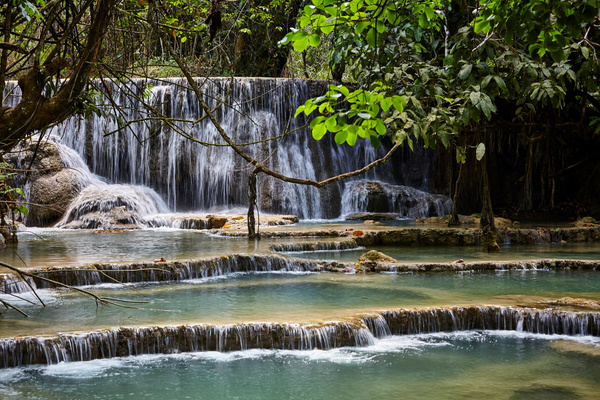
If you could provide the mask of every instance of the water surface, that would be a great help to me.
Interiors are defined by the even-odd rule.
[[[315,399],[442,399],[562,399],[593,399],[600,393],[600,368],[597,338],[585,337],[577,338],[579,351],[571,351],[573,346],[563,345],[565,337],[487,331],[446,334],[417,335],[385,338],[366,348],[345,348],[332,350],[299,351],[255,350],[227,353],[215,352],[144,356],[9,369],[0,371],[0,396],[4,399],[142,399]]]
[[[240,273],[222,277],[194,280],[168,284],[151,283],[133,285],[134,290],[114,284],[86,288],[101,296],[150,302],[136,305],[142,309],[129,309],[112,306],[96,306],[94,301],[64,290],[40,290],[47,307],[33,306],[14,298],[2,297],[15,301],[32,316],[25,319],[14,311],[5,311],[0,317],[0,337],[39,334],[59,331],[66,332],[123,326],[172,325],[205,323],[220,324],[248,322],[291,322],[306,323],[345,319],[365,311],[412,307],[488,304],[499,305],[514,305],[544,297],[558,298],[567,296],[600,300],[600,272],[590,271],[522,271],[401,274],[356,274]]]

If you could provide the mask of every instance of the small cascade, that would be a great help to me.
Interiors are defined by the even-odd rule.
[[[301,252],[331,251],[355,250],[362,248],[353,240],[344,240],[346,241],[324,242],[302,243],[289,243],[275,244],[271,246],[271,251],[280,253]]]
[[[96,182],[81,191],[78,197],[74,199],[62,220],[58,222],[57,227],[83,229],[102,229],[137,228],[149,225],[146,220],[159,213],[168,213],[169,209],[157,193],[148,187],[116,184],[111,185],[100,182]]]
[[[226,275],[239,272],[248,273],[252,272],[299,271],[318,271],[319,267],[317,263],[309,261],[278,256],[264,255],[233,255],[207,259],[168,262],[119,264],[96,264],[77,267],[46,267],[42,269],[29,271],[37,276],[53,280],[71,286],[87,286],[105,283],[115,283],[115,280],[124,283],[155,282],[175,281],[206,278]],[[27,285],[12,275],[8,274],[0,275],[0,293],[19,293],[31,291]],[[40,289],[57,287],[55,284],[34,278],[30,282],[34,288]]]
[[[431,216],[441,216],[446,215],[451,211],[452,201],[446,196],[432,194],[406,186],[402,186],[376,181],[362,181],[349,182],[343,192],[342,201],[341,217],[345,217],[353,213],[390,213],[395,214],[399,217],[412,218],[421,218]]]
[[[166,262],[142,262],[127,264],[97,264],[71,267],[46,267],[39,269],[29,269],[30,273],[72,286],[87,286],[118,281],[124,283],[159,282],[167,282],[214,277],[240,272],[246,273],[259,272],[343,272],[348,268],[352,269],[356,267],[354,262],[316,261],[273,255],[230,255],[216,258]],[[446,263],[387,263],[378,265],[372,272],[421,273],[459,271],[538,270],[578,270],[597,270],[600,266],[597,261],[574,260],[535,260],[537,261],[487,262],[463,263],[458,264]],[[23,293],[31,290],[27,284],[13,274],[0,274],[0,294]],[[52,288],[56,286],[40,279],[27,278],[30,285],[35,289]]]
[[[600,313],[559,312],[551,309],[539,310],[535,309],[488,306],[465,307],[414,309],[403,309],[362,316],[353,322],[329,322],[317,325],[308,325],[277,323],[254,323],[225,325],[221,326],[201,324],[195,325],[140,327],[131,328],[123,327],[85,333],[61,334],[51,337],[32,337],[8,338],[0,340],[0,369],[35,364],[55,364],[59,362],[84,361],[102,358],[120,357],[147,354],[168,354],[186,352],[217,351],[223,352],[256,349],[304,350],[337,348],[349,346],[362,347],[374,344],[376,339],[394,335],[402,335],[475,330],[516,330],[533,333],[555,335],[587,335],[600,336]]]
[[[518,308],[491,306],[480,306],[476,307],[463,307],[415,309],[404,309],[392,311],[385,311],[379,314],[364,317],[363,321],[371,330],[375,337],[381,337],[379,331],[387,335],[388,330],[392,335],[403,335],[475,330],[514,330],[531,333],[555,335],[587,335],[600,336],[600,312],[568,312],[549,309]],[[372,329],[382,325],[384,320],[387,328]]]
[[[327,349],[349,346],[365,346],[373,344],[373,335],[361,324],[336,322],[322,325],[308,325],[268,323],[255,323],[219,326],[209,325],[192,325],[151,327],[121,328],[77,334],[60,334],[54,337],[11,338],[0,340],[0,369],[33,364],[55,364],[60,362],[87,361],[96,359],[151,354],[168,354],[186,352],[213,351],[233,351],[259,348],[264,349],[298,350]]]

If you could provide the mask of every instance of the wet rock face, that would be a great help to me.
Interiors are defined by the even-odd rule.
[[[29,214],[26,221],[29,226],[51,226],[63,216],[72,200],[76,197],[85,186],[85,181],[79,171],[66,167],[57,145],[52,142],[46,142],[28,141],[6,157],[8,162],[20,169],[26,169],[31,166],[32,171],[27,178],[20,178],[17,184],[24,187],[28,203]]]
[[[112,209],[107,212],[93,212],[87,213],[81,216],[76,220],[70,222],[61,226],[70,229],[123,229],[128,230],[141,228],[142,222],[138,215],[130,211],[124,206],[120,206]]]
[[[98,182],[85,188],[72,202],[65,216],[57,225],[64,228],[79,229],[135,229],[145,227],[145,218],[156,214],[168,212],[168,209],[156,193],[147,188],[128,185],[109,185]]]
[[[342,215],[355,218],[356,212],[372,215],[385,215],[391,213],[400,217],[417,218],[432,216],[439,216],[447,214],[451,208],[451,200],[446,196],[429,193],[406,186],[396,185],[375,181],[355,181],[348,184],[344,192],[342,202]]]

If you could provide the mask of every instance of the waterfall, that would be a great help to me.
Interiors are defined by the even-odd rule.
[[[451,211],[452,201],[446,196],[432,194],[406,186],[388,184],[390,183],[358,180],[347,184],[343,193],[341,215],[348,216],[352,213],[390,213],[395,214],[399,217],[418,218],[425,218],[429,216],[441,216],[446,215]]]
[[[155,191],[149,188],[141,186],[114,184],[110,185],[102,182],[97,182],[86,187],[73,201],[62,220],[57,223],[57,227],[88,229],[110,229],[122,227],[129,228],[133,226],[138,227],[147,225],[146,220],[160,213],[169,213],[168,207]]]
[[[270,247],[271,251],[280,253],[299,252],[333,251],[356,250],[363,249],[365,248],[359,246],[354,240],[344,240],[346,241],[324,242],[302,243],[291,243],[275,244]]]
[[[87,286],[106,283],[170,282],[193,279],[199,279],[226,275],[239,272],[247,273],[256,272],[343,272],[356,267],[356,263],[348,262],[306,260],[275,255],[251,255],[237,254],[213,258],[166,262],[141,262],[125,264],[104,264],[100,263],[66,267],[51,266],[27,270],[31,274],[73,286]],[[420,273],[418,272],[463,271],[533,270],[537,269],[556,270],[566,269],[595,270],[599,267],[598,261],[572,260],[537,260],[529,261],[478,262],[454,264],[450,263],[391,263],[379,264],[372,272]],[[29,292],[31,289],[22,279],[11,273],[0,274],[0,294],[8,294]],[[58,286],[36,278],[27,278],[28,283],[35,289],[53,288]]]
[[[97,82],[103,93],[115,93],[112,98],[120,109],[103,108],[105,113],[86,120],[74,117],[51,129],[51,133],[76,152],[87,162],[91,171],[112,183],[149,187],[156,191],[172,211],[218,211],[247,205],[247,178],[252,169],[228,147],[223,147],[224,141],[201,109],[192,91],[187,89],[185,79],[174,78],[165,80],[133,80],[119,84],[107,81]],[[205,95],[205,99],[227,133],[251,155],[269,167],[285,175],[303,179],[320,180],[359,168],[384,155],[389,147],[384,139],[381,149],[375,150],[368,141],[361,140],[353,147],[335,144],[331,134],[316,142],[304,124],[308,121],[302,116],[293,119],[295,109],[309,98],[324,93],[327,82],[284,79],[246,78],[211,78],[197,80]],[[262,212],[298,215],[302,219],[339,218],[341,209],[341,199],[346,183],[341,181],[319,190],[313,187],[290,184],[259,174],[258,205]],[[389,162],[375,168],[359,178],[397,184],[406,184],[427,189],[429,154],[421,149],[414,154],[400,150]],[[4,94],[13,93],[4,104],[10,105],[18,104],[20,91],[15,82],[9,82]],[[107,97],[101,94],[98,105],[110,104]],[[156,112],[162,113],[166,118],[156,119]],[[143,99],[151,106],[144,106]]]
[[[363,322],[368,325],[376,337],[380,337],[378,332],[383,332],[384,336],[389,334],[396,335],[405,335],[427,333],[478,330],[517,330],[521,332],[555,335],[587,335],[600,336],[600,312],[577,312],[559,311],[552,309],[519,308],[491,306],[475,306],[473,307],[435,307],[424,309],[404,309],[384,312],[364,317]],[[382,325],[384,320],[386,326],[373,329],[377,324]]]
[[[131,92],[146,97],[153,106],[173,121],[165,122],[157,121],[134,123],[125,130],[104,136],[118,128],[118,120],[107,117],[96,117],[89,121],[70,120],[54,130],[62,133],[62,141],[89,161],[91,170],[112,182],[148,186],[154,188],[173,211],[214,210],[247,205],[247,178],[252,169],[228,147],[222,147],[224,142],[216,129],[206,118],[196,124],[182,120],[195,121],[205,116],[192,92],[182,87],[186,83],[179,78],[166,81],[135,81],[118,87],[110,85],[111,91]],[[318,180],[355,168],[380,156],[385,150],[377,152],[367,143],[360,143],[353,151],[332,145],[330,139],[316,144],[307,129],[300,129],[305,120],[292,118],[294,110],[308,98],[311,90],[309,82],[294,80],[270,79],[235,79],[218,78],[200,82],[205,93],[205,99],[227,133],[238,143],[259,143],[243,147],[249,154],[284,175],[306,179]],[[324,209],[321,193],[315,188],[282,183],[274,179],[259,176],[259,206],[270,212],[298,215],[302,218],[324,218],[334,213]],[[120,104],[124,120],[139,120],[152,116],[137,99],[131,96],[121,95]],[[281,135],[288,131],[296,131],[280,139],[263,142],[267,138]],[[202,145],[192,140],[214,145]],[[220,106],[221,98],[226,102]]]
[[[120,264],[97,264],[74,267],[47,267],[29,271],[34,275],[72,286],[87,286],[105,283],[113,283],[118,282],[127,283],[176,281],[221,276],[238,272],[310,271],[316,271],[320,269],[316,262],[279,256],[263,255],[230,255],[214,258],[182,261]],[[0,274],[0,293],[7,294],[29,292],[30,288],[21,280],[11,274]],[[36,278],[28,278],[28,282],[35,288],[39,289],[59,287],[55,284]]]
[[[600,335],[600,313],[588,312],[563,312],[550,309],[541,310],[526,308],[481,306],[477,307],[461,307],[393,310],[363,316],[352,322],[331,322],[307,325],[279,323],[258,323],[232,324],[220,326],[203,324],[193,325],[141,327],[122,327],[84,333],[61,334],[51,337],[25,337],[0,339],[0,369],[35,364],[54,364],[59,362],[80,361],[147,354],[167,354],[185,352],[214,351],[233,351],[259,348],[266,349],[298,350],[329,349],[348,346],[361,347],[372,345],[376,339],[392,335],[401,335],[474,330],[520,330],[524,332],[554,335]]]

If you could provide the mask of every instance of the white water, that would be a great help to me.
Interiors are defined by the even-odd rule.
[[[191,91],[184,88],[181,78],[163,81],[135,80],[118,85],[105,81],[111,92],[121,94],[115,98],[120,110],[119,118],[123,121],[138,121],[115,133],[119,125],[115,115],[95,116],[89,120],[72,118],[52,129],[52,134],[90,163],[90,170],[110,182],[150,187],[155,189],[172,211],[207,210],[213,211],[247,206],[247,178],[252,169],[229,148],[218,146],[224,143],[214,126],[206,119],[198,121],[204,114]],[[253,145],[242,146],[244,150],[267,166],[287,176],[315,180],[319,180],[359,168],[385,154],[385,144],[377,151],[365,140],[353,147],[336,145],[329,136],[317,143],[304,126],[304,117],[292,118],[296,108],[308,98],[323,90],[326,84],[282,79],[234,79],[217,78],[202,83],[206,101],[225,130],[238,143],[261,142]],[[319,190],[313,187],[289,184],[259,175],[258,189],[259,207],[263,212],[294,214],[303,219],[339,218],[345,183],[340,182]],[[416,178],[408,166],[417,164],[408,155],[403,162],[399,157],[370,171],[360,178],[392,183],[407,183],[426,188],[427,176]],[[152,108],[172,119],[167,122],[158,120]],[[130,93],[145,98],[150,107],[146,107]],[[423,153],[417,162],[420,166],[428,157]],[[264,141],[287,133],[292,132],[276,140]],[[16,104],[18,95],[10,100]],[[218,108],[222,99],[226,102]]]

